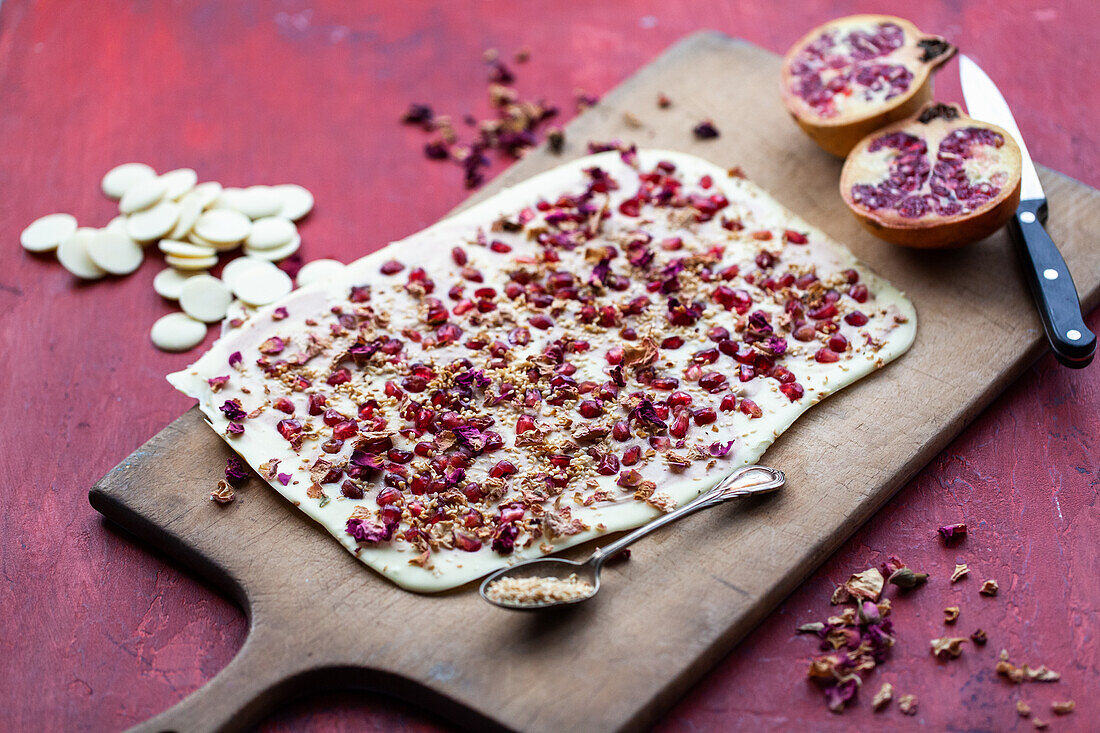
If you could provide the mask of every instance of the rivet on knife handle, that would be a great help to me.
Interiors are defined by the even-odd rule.
[[[1021,202],[1015,216],[1009,223],[1010,232],[1018,247],[1026,275],[1041,316],[1048,340],[1058,361],[1067,367],[1080,368],[1088,365],[1094,356],[1097,338],[1084,323],[1078,294],[1065,262],[1043,225],[1047,212],[1046,202],[1041,200],[1026,200]]]

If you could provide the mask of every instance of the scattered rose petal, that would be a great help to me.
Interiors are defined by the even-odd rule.
[[[908,694],[900,697],[899,700],[899,710],[906,715],[916,715],[919,702],[915,695]]]
[[[982,629],[978,627],[970,636],[971,640],[978,646],[983,646],[987,643],[988,639],[986,632]]]
[[[969,574],[969,567],[964,563],[962,564],[956,564],[950,579],[951,582],[954,583]]]
[[[1067,715],[1073,712],[1075,708],[1075,702],[1072,700],[1067,700],[1065,701],[1055,701],[1051,703],[1051,707],[1054,713],[1058,715]]]
[[[237,351],[232,352],[228,358],[228,365],[231,367],[236,367],[242,363],[243,359],[241,352]]]
[[[225,470],[225,479],[231,484],[238,486],[247,480],[248,476],[248,470],[240,458],[234,455],[228,458]]]
[[[893,686],[890,682],[885,682],[874,696],[872,702],[872,707],[874,711],[881,711],[891,702],[894,690]]]
[[[962,652],[961,644],[965,643],[967,639],[963,637],[943,637],[931,640],[931,651],[933,655],[942,660],[950,658],[958,658]]]
[[[857,574],[853,574],[845,584],[844,587],[851,596],[873,601],[877,601],[882,592],[884,585],[884,580],[882,574],[878,568],[871,568]]]
[[[220,480],[217,485],[217,488],[211,492],[210,497],[212,501],[222,505],[230,503],[234,500],[234,491],[232,486],[225,480]]]
[[[284,473],[279,473],[276,478],[282,485],[287,486],[292,478],[290,474]]]
[[[217,393],[229,382],[229,375],[213,377],[207,380],[212,392]]]
[[[938,532],[945,542],[949,543],[953,540],[967,535],[967,527],[965,523],[957,523],[938,527]]]
[[[711,120],[705,120],[695,126],[692,131],[696,138],[702,140],[713,139],[719,137],[719,131]]]
[[[984,581],[979,591],[980,594],[988,596],[996,596],[998,592],[999,587],[996,581],[992,579]]]
[[[1017,700],[1016,704],[1016,708],[1017,712],[1020,717],[1026,718],[1030,716],[1032,711],[1029,705],[1025,701],[1021,700]]]
[[[956,622],[960,614],[960,607],[956,606],[951,606],[944,609],[944,616],[945,614],[944,623],[947,624],[952,624]]]

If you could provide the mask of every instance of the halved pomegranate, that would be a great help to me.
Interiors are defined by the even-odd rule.
[[[840,190],[845,202],[866,228],[882,239],[906,246],[924,248],[956,246],[984,238],[1002,226],[1014,213],[1020,201],[1021,153],[1011,134],[994,125],[971,119],[954,104],[930,104],[911,119],[887,127],[866,137],[851,151],[842,170]]]
[[[838,19],[817,27],[797,42],[785,55],[781,78],[781,93],[787,109],[801,128],[825,150],[843,158],[863,137],[892,122],[909,117],[932,99],[931,71],[954,55],[956,48],[941,37],[922,34],[910,21],[887,15],[856,15]]]

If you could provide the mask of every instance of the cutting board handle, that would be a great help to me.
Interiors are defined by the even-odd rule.
[[[228,665],[211,680],[177,704],[159,715],[133,728],[135,733],[201,733],[243,729],[257,722],[281,704],[302,691],[302,686],[308,684],[309,672],[288,673],[287,659],[282,656],[273,631],[260,632],[253,628],[241,649]]]

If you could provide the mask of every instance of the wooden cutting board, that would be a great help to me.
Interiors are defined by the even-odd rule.
[[[538,150],[478,194],[475,199],[585,152],[585,142],[618,139],[694,153],[722,165],[739,165],[784,204],[840,241],[912,297],[920,316],[916,344],[904,358],[813,408],[769,449],[764,461],[787,472],[788,488],[771,498],[721,507],[685,521],[638,544],[630,560],[609,567],[598,599],[558,615],[519,614],[492,609],[479,600],[473,586],[429,597],[404,592],[363,567],[322,530],[257,479],[238,492],[238,501],[222,508],[207,500],[231,452],[192,408],[104,477],[89,493],[93,508],[180,559],[235,598],[250,616],[250,632],[238,656],[207,685],[139,730],[206,730],[243,727],[293,696],[336,687],[363,687],[396,694],[468,726],[543,731],[608,731],[643,728],[682,694],[1045,349],[1041,329],[1013,250],[1004,232],[958,252],[910,252],[881,243],[861,230],[837,194],[840,163],[820,151],[790,122],[777,97],[778,56],[709,31],[686,38],[612,92],[567,128],[567,147],[562,157]],[[1039,169],[1051,201],[1050,232],[1061,248],[1090,310],[1100,297],[1100,259],[1095,244],[1100,225],[1100,193],[1057,173]],[[722,132],[716,141],[695,142],[690,129],[709,117]],[[659,91],[674,99],[671,109],[657,109]],[[626,123],[628,111],[642,126]]]

